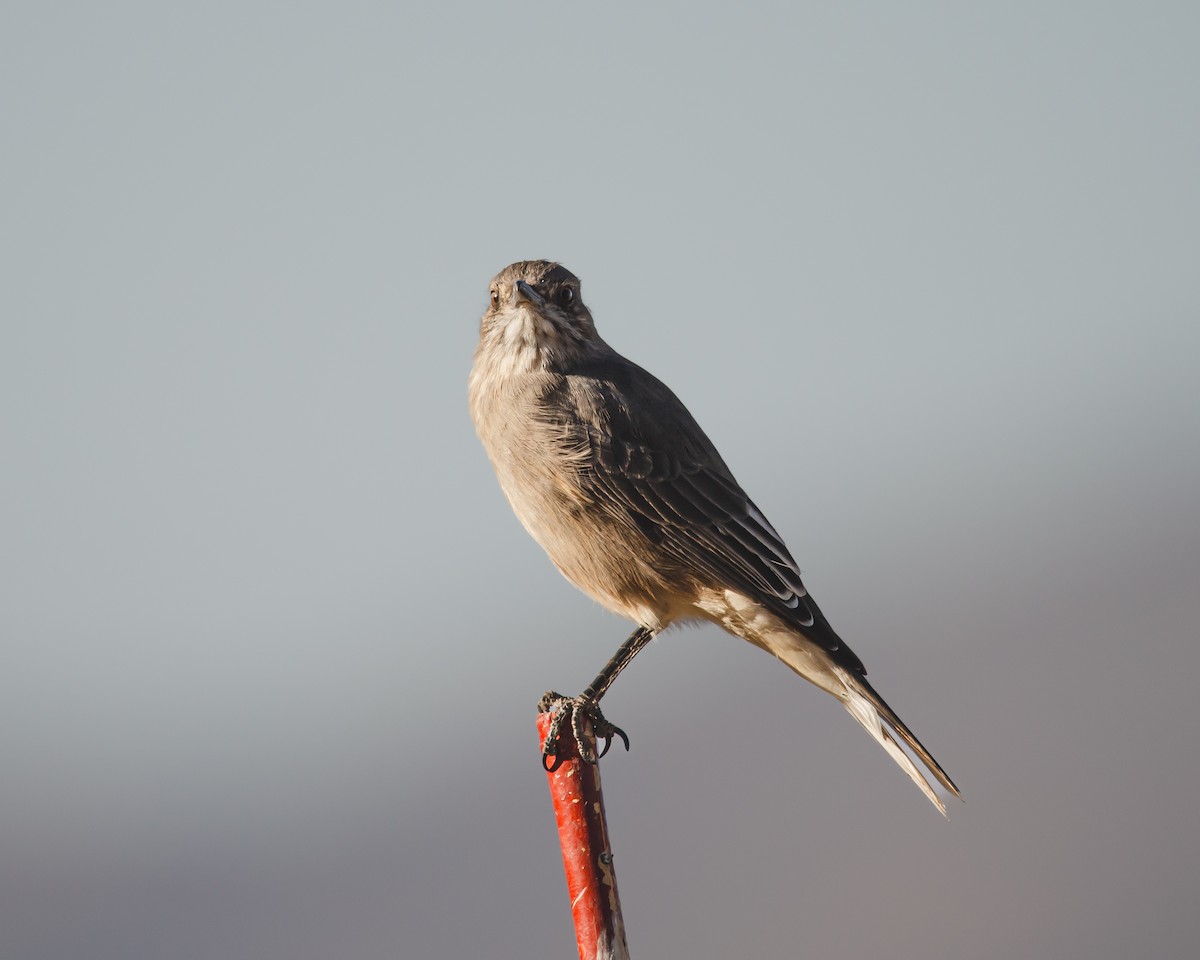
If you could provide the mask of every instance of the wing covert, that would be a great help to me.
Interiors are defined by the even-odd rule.
[[[781,605],[804,626],[814,623],[798,567],[776,531],[732,478],[699,463],[661,454],[644,444],[618,441],[594,429],[589,430],[595,492],[615,507],[634,511],[657,529],[659,546],[682,564],[702,568],[721,583],[757,599]]]

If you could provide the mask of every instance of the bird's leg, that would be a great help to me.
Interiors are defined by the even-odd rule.
[[[539,712],[554,714],[544,743],[542,760],[544,768],[552,773],[563,761],[562,727],[569,713],[571,734],[575,739],[580,758],[589,763],[595,763],[608,752],[614,738],[619,737],[628,751],[630,742],[624,731],[609,722],[600,711],[599,701],[619,674],[654,636],[656,631],[640,625],[620,647],[582,695],[572,699],[549,690],[538,703]],[[591,723],[594,739],[587,737],[586,723]],[[605,742],[598,754],[595,745],[602,738]]]

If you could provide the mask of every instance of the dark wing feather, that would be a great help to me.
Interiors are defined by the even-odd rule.
[[[736,590],[758,601],[831,654],[838,663],[858,673],[865,673],[860,660],[840,639],[805,590],[798,567],[776,530],[739,486],[710,441],[680,401],[663,384],[627,361],[569,375],[566,387],[581,408],[580,427],[588,439],[588,480],[597,503],[627,516],[682,569],[693,571],[703,580]]]

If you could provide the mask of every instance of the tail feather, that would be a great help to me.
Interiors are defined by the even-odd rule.
[[[960,800],[961,794],[957,786],[935,759],[865,678],[857,677],[856,681],[884,721],[905,743],[916,755],[924,766],[948,792]]]
[[[888,753],[943,815],[947,815],[945,804],[933,787],[938,783],[953,796],[962,798],[958,788],[933,757],[860,672],[834,662],[828,653],[795,631],[764,631],[757,641],[800,675],[840,700],[847,710]]]
[[[960,796],[958,789],[929,753],[884,701],[863,681],[847,684],[846,696],[843,702],[847,710],[888,753],[943,815],[947,816],[945,804],[935,791],[927,773],[956,797]],[[920,768],[897,741],[897,736],[912,749],[921,763]]]

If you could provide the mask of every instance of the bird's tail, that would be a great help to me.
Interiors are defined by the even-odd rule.
[[[944,802],[934,789],[930,776],[954,797],[962,798],[958,788],[931,754],[866,680],[862,677],[848,676],[843,678],[847,686],[843,703],[847,710],[888,753],[943,815],[947,815]],[[907,746],[913,757],[903,747]]]
[[[943,815],[947,815],[945,804],[934,788],[935,782],[955,797],[962,798],[958,788],[930,753],[860,673],[834,663],[826,652],[792,634],[786,638],[776,634],[762,644],[798,674],[839,699],[851,715],[888,753]]]

